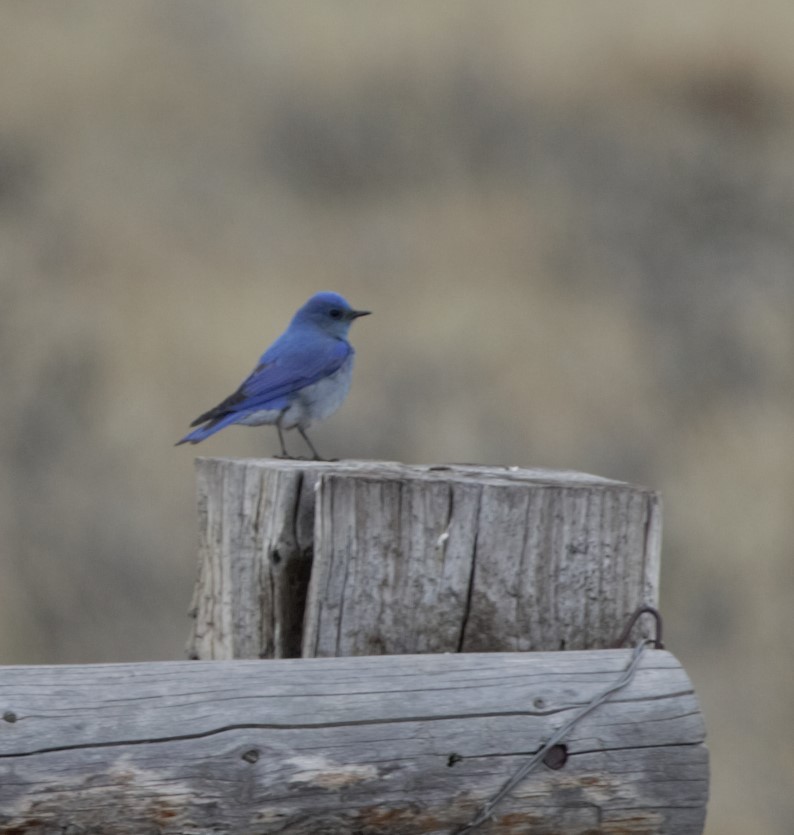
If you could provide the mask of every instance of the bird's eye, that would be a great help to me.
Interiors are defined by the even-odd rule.
[[[341,318],[342,314],[342,313],[341,309],[335,308],[334,308],[329,311],[330,318],[337,319]]]

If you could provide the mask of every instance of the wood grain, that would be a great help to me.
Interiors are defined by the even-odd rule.
[[[412,466],[384,462],[199,459],[199,575],[192,608],[194,623],[188,647],[191,658],[212,659],[431,652],[582,649],[611,647],[629,614],[640,604],[658,606],[661,507],[654,491],[579,473],[454,465],[440,467]],[[646,634],[647,624],[640,624],[637,634]]]
[[[313,549],[315,473],[311,469],[291,466],[264,466],[258,461],[225,461],[221,459],[200,459],[197,469],[199,520],[199,571],[190,612],[193,622],[188,642],[189,657],[205,659],[299,657],[305,601]]]
[[[462,827],[532,753],[579,707],[616,678],[629,662],[629,650],[587,652],[419,655],[269,661],[191,662],[0,668],[0,831],[7,833],[102,833],[108,835],[243,833],[442,833]],[[634,832],[694,835],[702,831],[709,778],[702,717],[690,681],[674,657],[665,651],[647,651],[633,683],[578,724],[567,739],[568,759],[559,771],[543,767],[528,777],[480,831],[484,833],[554,832],[560,835]]]
[[[638,605],[658,605],[660,522],[659,498],[651,491],[582,474],[490,468],[456,467],[441,471],[322,473],[318,481],[314,557],[303,638],[303,656],[417,652],[586,649],[611,646],[628,616]]]

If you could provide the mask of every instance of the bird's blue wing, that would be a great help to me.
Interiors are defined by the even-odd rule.
[[[239,389],[243,398],[235,410],[248,410],[267,407],[274,401],[293,393],[337,372],[354,351],[347,341],[332,340],[322,351],[311,345],[299,351],[292,351],[282,356],[269,351],[263,356],[259,365],[243,383]]]
[[[301,346],[282,346],[277,343],[263,355],[258,365],[234,393],[212,409],[199,416],[190,425],[195,426],[211,421],[215,423],[232,416],[225,426],[241,414],[266,409],[287,408],[288,402],[280,402],[289,395],[336,372],[353,353],[353,347],[343,340],[330,340],[321,346],[311,343]]]

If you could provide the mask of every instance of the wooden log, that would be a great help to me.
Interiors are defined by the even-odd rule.
[[[473,651],[585,649],[610,647],[630,613],[639,605],[657,606],[661,531],[661,503],[654,491],[581,473],[456,465],[433,467],[377,462],[198,459],[201,554],[188,653],[194,658],[213,659]]]
[[[21,835],[73,833],[189,835],[383,833],[452,833],[463,827],[535,751],[588,700],[619,678],[632,654],[627,650],[585,652],[417,655],[270,661],[184,662],[0,668],[0,832]],[[562,835],[636,832],[694,835],[703,831],[709,763],[702,719],[689,679],[674,657],[663,650],[646,650],[633,682],[576,724],[565,741],[567,758],[558,770],[542,765],[522,781],[478,833],[552,832]]]

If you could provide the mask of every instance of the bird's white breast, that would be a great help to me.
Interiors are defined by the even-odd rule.
[[[326,419],[342,405],[349,391],[351,381],[353,364],[353,353],[334,374],[333,374],[290,395],[290,403],[285,410],[273,409],[263,409],[249,413],[237,421],[240,425],[254,426],[277,423],[281,417],[281,424],[284,429],[291,429],[299,425],[305,429],[315,423]]]
[[[300,425],[304,429],[308,428],[311,424],[325,420],[342,405],[348,394],[351,382],[353,363],[353,353],[335,373],[297,392],[292,403],[285,412],[282,421],[282,426],[287,429]]]

